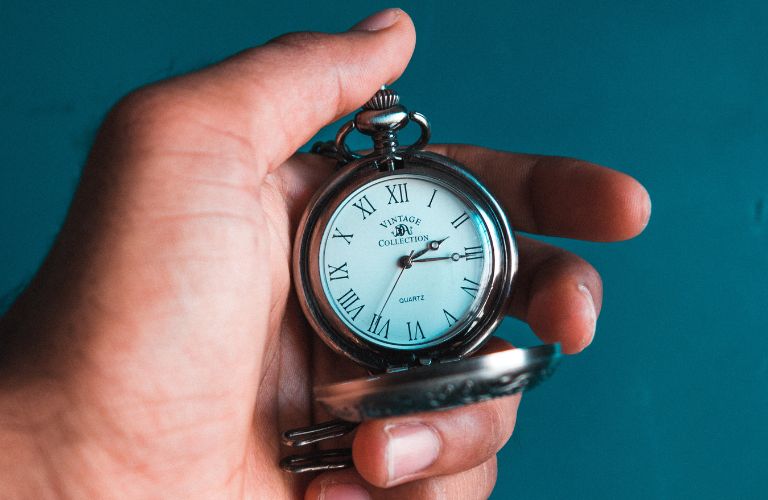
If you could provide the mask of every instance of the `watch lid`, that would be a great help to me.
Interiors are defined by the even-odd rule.
[[[349,421],[361,421],[369,419],[396,416],[426,411],[443,410],[513,394],[533,387],[553,373],[561,356],[559,344],[547,344],[529,348],[512,348],[489,354],[412,368],[344,382],[315,387],[315,398],[333,415]]]

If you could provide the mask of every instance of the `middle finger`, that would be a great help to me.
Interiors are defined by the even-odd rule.
[[[467,166],[498,197],[515,229],[531,233],[596,241],[617,241],[634,237],[644,229],[650,216],[650,200],[647,192],[641,184],[631,177],[615,170],[587,162],[570,158],[503,152],[475,146],[453,144],[429,146],[430,150],[450,157]]]

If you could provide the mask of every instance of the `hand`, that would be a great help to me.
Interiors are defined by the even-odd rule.
[[[495,453],[511,435],[519,398],[509,397],[450,411],[367,422],[359,427],[352,443],[356,470],[329,472],[312,478],[288,476],[276,466],[282,455],[279,432],[328,417],[312,405],[312,386],[358,375],[363,371],[327,349],[307,326],[291,292],[289,258],[297,220],[313,192],[332,172],[332,162],[314,155],[293,154],[322,126],[358,108],[384,83],[400,76],[412,53],[415,37],[410,18],[399,11],[388,11],[347,33],[332,35],[300,33],[288,35],[200,71],[141,89],[122,100],[105,120],[92,149],[68,217],[43,267],[0,323],[0,445],[0,498],[196,497],[334,498],[343,493],[367,491],[376,498],[482,498],[495,483]],[[517,230],[533,233],[605,241],[632,238],[648,221],[650,206],[646,192],[636,181],[618,172],[575,160],[505,153],[468,146],[434,146],[435,150],[468,165],[496,193]],[[602,296],[600,277],[589,264],[567,252],[529,238],[519,238],[520,269],[509,313],[526,320],[546,342],[561,341],[566,352],[578,352],[591,341]]]

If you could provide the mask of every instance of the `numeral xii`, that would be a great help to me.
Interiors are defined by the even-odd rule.
[[[389,194],[388,204],[397,203],[395,204],[409,202],[407,187],[407,183],[398,183],[400,184],[388,185],[385,186]]]

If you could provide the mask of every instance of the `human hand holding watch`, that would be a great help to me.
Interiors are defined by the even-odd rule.
[[[335,163],[317,155],[295,154],[322,126],[360,107],[383,83],[395,80],[406,67],[416,40],[411,20],[399,10],[388,10],[363,21],[346,34],[290,34],[200,71],[143,88],[123,99],[109,114],[96,139],[65,224],[41,270],[0,321],[0,441],[7,452],[0,459],[0,497],[181,497],[360,498],[430,498],[437,490],[459,499],[486,497],[495,483],[495,453],[511,435],[519,397],[510,397],[446,411],[364,421],[351,439],[355,468],[307,477],[287,475],[276,464],[286,452],[279,442],[281,430],[310,424],[327,416],[313,403],[312,387],[364,375],[365,370],[328,349],[309,328],[291,290],[290,253],[295,230],[310,198],[332,173]],[[430,149],[461,162],[493,190],[513,226],[522,232],[601,241],[626,240],[643,230],[651,212],[647,193],[636,181],[616,171],[576,160],[499,152],[472,146],[436,145]],[[526,321],[545,342],[560,342],[565,352],[576,353],[591,342],[602,297],[600,278],[589,264],[568,252],[523,236],[517,238],[520,265],[507,312]],[[354,245],[359,235],[342,227],[327,236],[333,243]],[[416,258],[407,273],[429,266]],[[430,193],[425,184],[419,200],[428,205]],[[484,351],[498,350],[502,341],[491,341]],[[475,226],[461,225],[469,239]],[[371,321],[359,315],[363,332]],[[406,326],[397,342],[408,342]],[[423,334],[440,336],[437,326]]]

